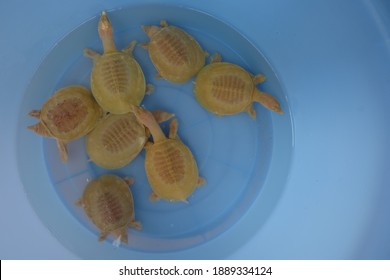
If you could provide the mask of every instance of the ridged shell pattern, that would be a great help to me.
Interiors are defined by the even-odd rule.
[[[202,69],[199,73],[195,81],[194,91],[197,99],[202,106],[212,112],[221,115],[235,114],[247,110],[253,101],[253,92],[255,88],[252,78],[245,70],[238,66],[230,63],[221,62],[210,64]]]
[[[137,131],[133,125],[132,127],[130,120],[126,118],[119,119],[104,131],[106,132],[102,134],[102,143],[106,149],[108,151],[112,153],[118,153],[126,149],[128,146],[133,144],[138,136]]]
[[[165,58],[173,66],[180,66],[184,65],[189,66],[191,62],[190,55],[186,46],[186,44],[181,37],[176,34],[172,32],[168,32],[168,29],[164,32],[163,30],[161,35],[156,38],[155,43],[159,46],[160,52]]]
[[[110,115],[101,121],[91,133],[87,137],[86,143],[87,149],[87,153],[92,161],[102,167],[109,169],[119,168],[131,162],[131,160],[135,158],[142,149],[146,141],[145,127],[138,123],[133,113],[128,113],[121,115]]]
[[[212,83],[212,90],[211,90],[213,97],[221,102],[225,103],[232,104],[238,103],[243,101],[245,97],[244,94],[246,85],[244,81],[238,77],[234,75],[222,75],[215,78]]]
[[[145,79],[142,70],[137,62],[127,54],[122,52],[106,53],[98,58],[94,66],[91,77],[91,85],[92,91],[97,101],[106,111],[117,114],[129,113],[132,105],[139,105],[143,98],[146,90]]]
[[[196,163],[190,150],[180,140],[168,139],[165,141],[156,143],[146,150],[145,167],[149,182],[155,194],[159,197],[173,201],[184,200],[193,192],[196,187],[198,179],[198,171]]]
[[[172,82],[176,82],[178,83],[185,82],[197,73],[205,64],[205,53],[195,39],[187,33],[181,29],[173,26],[167,26],[169,27],[164,27],[152,37],[148,47],[150,57],[159,74],[164,78]]]
[[[88,184],[83,194],[82,201],[86,213],[93,223],[104,233],[108,233],[129,225],[134,219],[133,198],[129,188],[123,180],[115,175],[103,175]]]
[[[158,173],[160,178],[164,183],[169,184],[174,184],[180,182],[184,178],[185,172],[185,159],[180,149],[176,147],[171,145],[167,145],[165,149],[160,149],[155,152],[153,159],[154,165],[155,163],[157,173]]]

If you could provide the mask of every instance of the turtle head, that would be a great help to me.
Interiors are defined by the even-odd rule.
[[[152,135],[154,142],[159,141],[166,139],[165,135],[164,134],[156,120],[151,112],[147,110],[137,106],[133,106],[132,111],[136,117],[139,123],[140,123],[150,130],[149,131]]]
[[[98,25],[98,30],[99,36],[102,41],[104,50],[104,52],[116,51],[116,49],[113,38],[113,29],[110,21],[105,11],[103,11],[100,18]]]
[[[98,31],[99,35],[102,39],[102,37],[112,36],[113,31],[111,23],[105,11],[103,11],[100,18],[98,25]]]

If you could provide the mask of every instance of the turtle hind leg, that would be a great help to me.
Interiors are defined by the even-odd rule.
[[[138,221],[132,220],[129,225],[129,226],[138,230],[141,230],[142,228],[142,224]]]
[[[206,184],[206,182],[205,178],[201,177],[198,177],[197,186],[198,187],[202,186]]]
[[[210,57],[210,63],[212,63],[221,62],[222,60],[222,58],[220,54],[216,52]]]
[[[255,109],[254,108],[252,104],[251,105],[250,104],[246,110],[247,113],[249,114],[251,118],[255,119],[257,114]]]

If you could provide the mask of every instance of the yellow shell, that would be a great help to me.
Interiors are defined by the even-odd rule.
[[[121,51],[102,54],[101,57],[96,58],[91,76],[91,88],[94,96],[103,109],[114,114],[121,114],[130,112],[132,105],[139,105],[144,97],[146,89],[145,80],[142,70],[137,61],[128,54]]]
[[[88,89],[82,86],[72,85],[60,89],[44,103],[40,110],[32,110],[29,115],[39,118],[41,122],[28,128],[30,128],[39,134],[66,141],[70,141],[85,135],[94,128],[100,118],[102,113],[101,109],[96,102]]]
[[[162,27],[154,26],[143,26],[143,28],[150,38],[150,42],[146,45],[152,62],[158,71],[158,75],[167,80],[176,83],[182,83],[187,81],[195,75],[205,64],[206,53],[195,39],[185,31],[175,26],[168,26],[164,20],[161,24]]]
[[[127,231],[129,226],[140,229],[141,225],[135,221],[134,206],[133,197],[128,185],[132,183],[132,179],[127,181],[115,175],[107,174],[100,177],[90,182],[86,187],[82,196],[78,202],[79,206],[83,206],[85,212],[89,218],[100,231],[99,241],[104,240],[108,234],[112,234],[121,240],[122,242],[127,243],[128,238]]]
[[[265,77],[262,75],[253,76],[241,67],[235,64],[224,62],[213,62],[202,69],[198,74],[195,81],[194,91],[196,98],[201,105],[208,110],[218,115],[231,115],[246,111],[254,118],[256,114],[252,104],[255,101],[260,103],[267,108],[278,113],[282,113],[279,103],[272,95],[260,91],[256,88],[256,84],[264,81]]]
[[[86,140],[86,145],[87,153],[92,161],[103,168],[109,169],[120,168],[131,162],[138,154],[142,149],[147,139],[144,126],[137,121],[133,113],[126,113],[128,114],[116,115],[110,115],[103,119],[95,128],[92,132],[87,135]]]
[[[190,150],[181,141],[174,139],[168,139],[164,141],[156,143],[147,149],[145,161],[145,167],[147,176],[153,192],[159,197],[171,201],[185,201],[189,195],[191,195],[197,186],[199,176],[196,162]]]

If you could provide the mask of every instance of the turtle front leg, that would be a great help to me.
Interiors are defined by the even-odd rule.
[[[266,78],[263,74],[260,74],[253,76],[253,79],[252,77],[254,84],[256,84],[263,83],[266,79]]]
[[[84,56],[85,56],[92,59],[95,62],[101,55],[95,51],[91,49],[87,48],[86,47],[83,51]]]
[[[128,46],[124,49],[121,51],[123,52],[131,56],[132,56],[132,54],[136,45],[137,45],[137,41],[136,40],[132,40],[134,41],[130,42]]]
[[[206,184],[206,182],[205,178],[201,177],[198,177],[197,186],[198,187],[202,186]]]
[[[33,125],[26,127],[39,135],[46,137],[52,137],[52,135],[47,127],[41,122],[38,123],[34,125]]]

